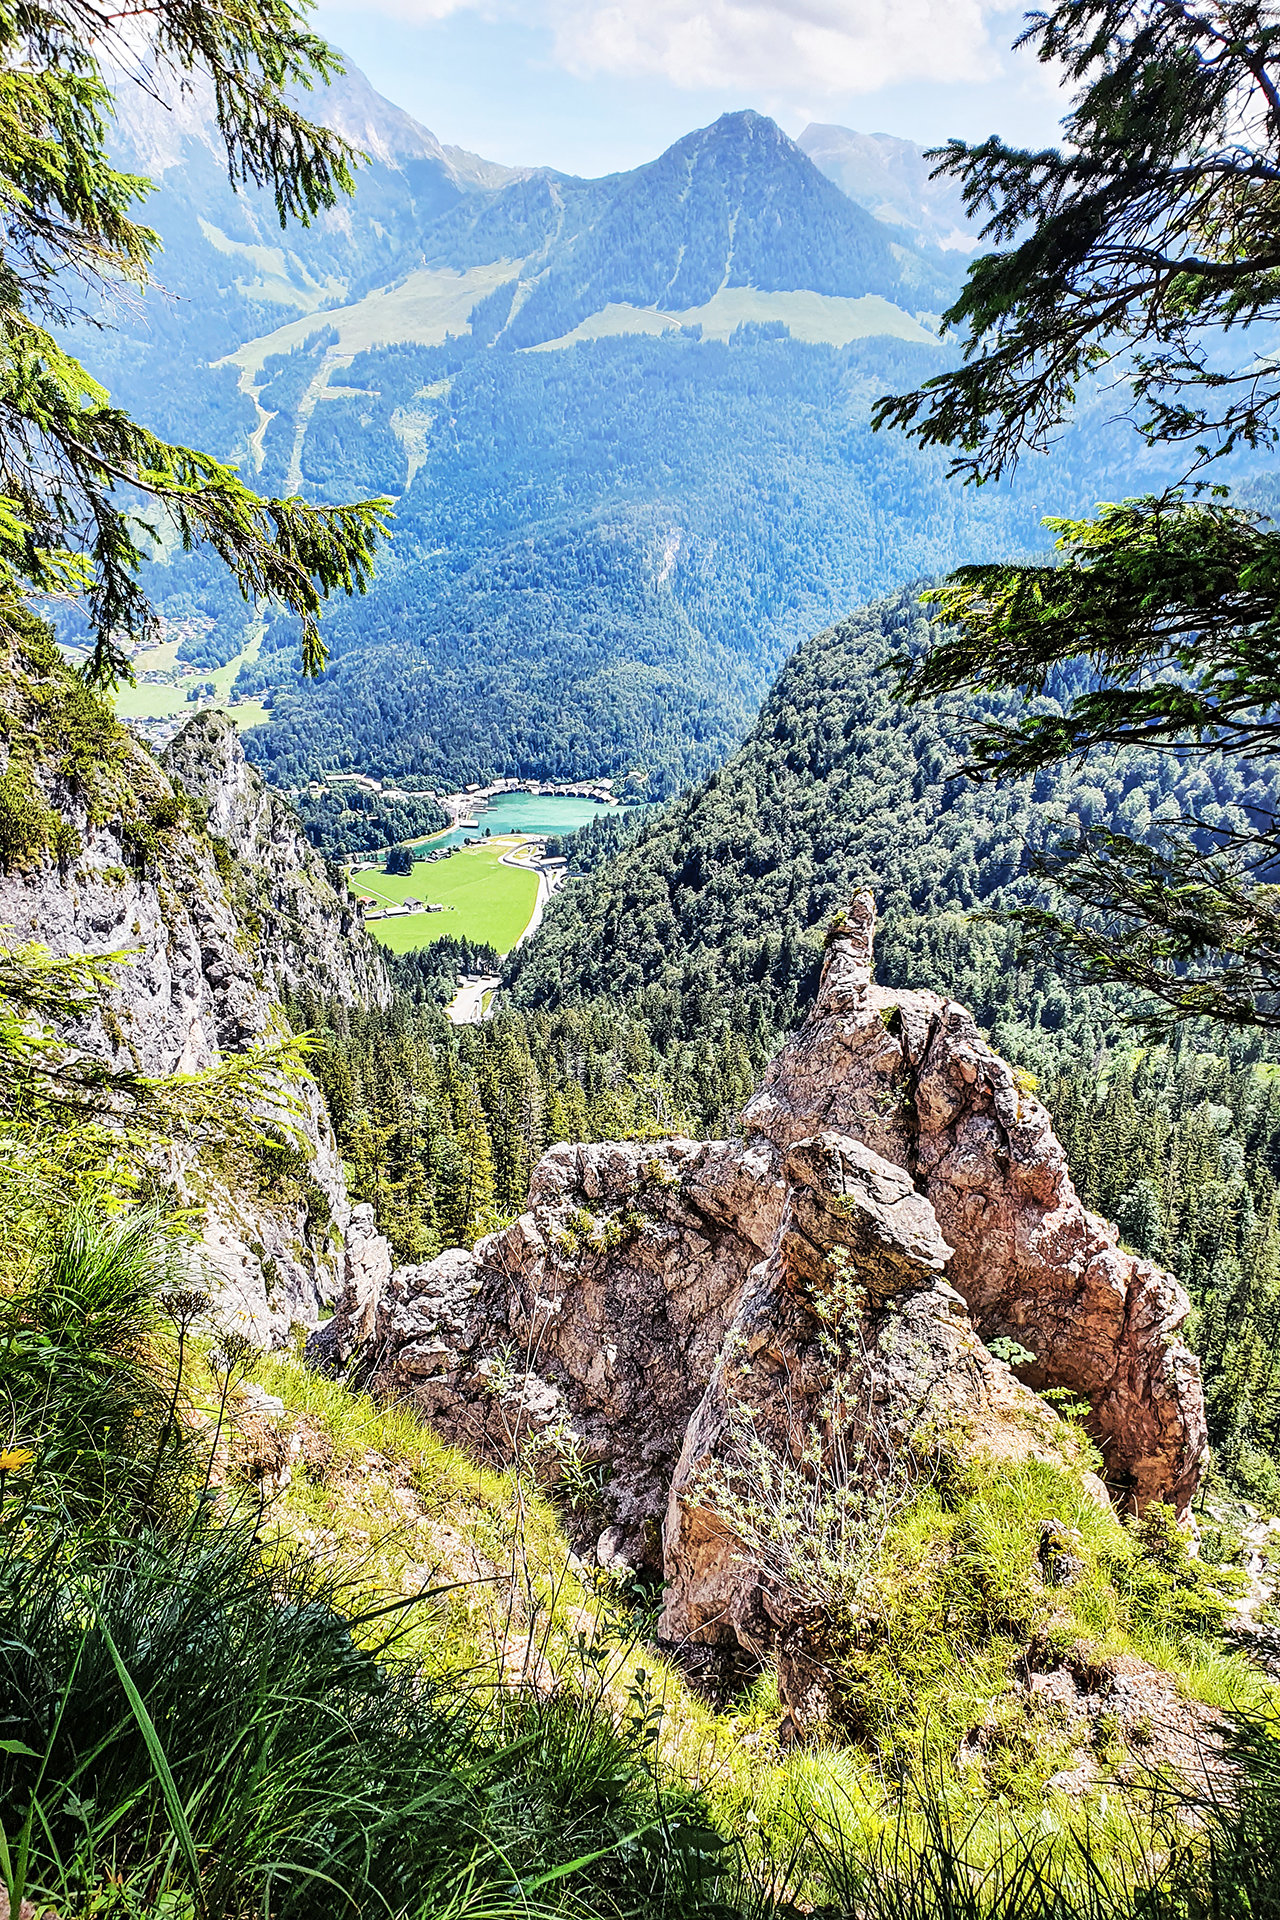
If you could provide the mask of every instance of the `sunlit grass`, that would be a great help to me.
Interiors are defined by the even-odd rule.
[[[537,897],[538,875],[532,870],[502,864],[502,857],[523,843],[515,837],[482,842],[479,846],[456,848],[447,860],[415,862],[411,874],[400,876],[365,871],[356,877],[355,891],[383,903],[399,903],[411,897],[443,906],[444,912],[372,921],[368,931],[394,951],[417,950],[447,936],[491,944],[500,952],[509,952],[530,922]]]

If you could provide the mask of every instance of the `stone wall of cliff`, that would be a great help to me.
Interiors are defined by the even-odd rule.
[[[70,671],[40,624],[17,615],[0,622],[0,936],[13,943],[36,941],[57,955],[120,955],[110,989],[70,1039],[113,1066],[155,1075],[200,1071],[252,1043],[286,1030],[282,1002],[301,983],[348,1001],[386,1003],[391,991],[380,955],[287,808],[246,762],[235,725],[223,714],[194,717],[158,761]],[[284,1132],[246,1177],[221,1182],[196,1160],[169,1166],[168,1176],[183,1195],[205,1209],[205,1257],[226,1311],[245,1319],[260,1340],[281,1339],[295,1322],[310,1326],[346,1281],[345,1236],[352,1215],[329,1118],[315,1083],[303,1075]]]

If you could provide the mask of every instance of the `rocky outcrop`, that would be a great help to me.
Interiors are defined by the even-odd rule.
[[[593,1546],[604,1563],[661,1564],[661,1521],[685,1429],[708,1381],[746,1276],[776,1239],[782,1195],[774,1156],[766,1146],[674,1140],[551,1148],[534,1174],[528,1213],[469,1252],[452,1250],[426,1266],[397,1269],[377,1316],[375,1382],[382,1390],[407,1395],[445,1436],[502,1465],[531,1441],[571,1450],[575,1460],[593,1468],[606,1487]]]
[[[687,1140],[553,1147],[536,1170],[527,1214],[471,1251],[453,1250],[424,1266],[396,1269],[374,1317],[371,1362],[375,1390],[410,1401],[449,1439],[496,1466],[522,1455],[552,1470],[589,1468],[601,1488],[587,1545],[603,1567],[644,1566],[667,1577],[664,1635],[674,1643],[774,1648],[793,1709],[808,1721],[826,1707],[814,1607],[753,1564],[714,1495],[715,1468],[731,1457],[742,1419],[778,1461],[801,1459],[815,1431],[865,1476],[911,1473],[941,1447],[1023,1459],[1036,1455],[1076,1471],[1075,1447],[1058,1417],[979,1342],[962,1297],[942,1277],[950,1255],[932,1208],[904,1172],[850,1137],[827,1132],[796,1144],[784,1158],[763,1138],[699,1145]],[[338,1338],[349,1350],[358,1315],[353,1299],[317,1339],[318,1352]],[[840,1434],[831,1431],[833,1393],[843,1406]]]
[[[236,863],[229,886],[240,923],[253,926],[253,963],[274,999],[304,989],[351,1003],[386,1005],[390,992],[385,966],[344,892],[336,891],[323,858],[309,845],[295,816],[247,761],[235,723],[227,714],[206,712],[192,719],[161,756],[161,766],[178,787],[207,807],[206,833],[226,848]]]
[[[38,941],[56,955],[119,955],[110,986],[67,1038],[110,1065],[154,1076],[200,1071],[285,1028],[281,1001],[302,986],[345,999],[385,1001],[391,991],[379,954],[288,811],[247,764],[235,725],[226,716],[203,715],[189,723],[159,764],[68,671],[31,622],[14,630],[0,622],[0,778],[21,792],[27,814],[55,825],[0,849],[0,922],[10,939]],[[172,1156],[163,1172],[185,1200],[205,1210],[203,1258],[222,1307],[264,1341],[283,1339],[295,1322],[310,1326],[344,1285],[349,1204],[332,1129],[318,1088],[303,1075],[282,1118],[285,1180],[268,1164],[225,1180],[190,1156]]]
[[[1188,1303],[1169,1276],[1123,1252],[1111,1230],[1080,1207],[1046,1114],[957,1006],[929,993],[889,994],[872,979],[874,909],[861,894],[832,937],[820,997],[806,1026],[780,1053],[744,1113],[741,1139],[699,1146],[684,1140],[552,1148],[535,1173],[528,1212],[506,1230],[424,1266],[397,1269],[376,1309],[353,1298],[335,1323],[347,1345],[373,1319],[365,1363],[379,1389],[411,1398],[447,1437],[505,1465],[519,1452],[595,1470],[594,1552],[601,1564],[662,1566],[668,1586],[663,1630],[672,1642],[774,1649],[787,1698],[802,1719],[830,1707],[816,1619],[832,1610],[755,1539],[733,1487],[752,1473],[776,1490],[791,1476],[816,1527],[828,1478],[835,1512],[847,1498],[876,1504],[947,1453],[1052,1461],[1107,1500],[1070,1431],[1035,1389],[1059,1385],[1089,1399],[1113,1489],[1137,1508],[1156,1498],[1186,1509],[1204,1455],[1204,1414],[1196,1363],[1178,1337]],[[1036,1356],[1019,1377],[990,1346],[1002,1335]],[[794,1540],[804,1531],[793,1514],[779,1532]]]
[[[980,1343],[962,1297],[941,1277],[951,1255],[929,1202],[913,1189],[909,1176],[852,1139],[829,1131],[792,1148],[784,1163],[786,1202],[773,1251],[749,1274],[722,1342],[706,1391],[686,1430],[665,1515],[663,1636],[676,1646],[732,1643],[776,1658],[780,1689],[797,1723],[810,1726],[839,1710],[831,1638],[850,1622],[861,1572],[871,1571],[877,1540],[921,1477],[931,1475],[943,1454],[979,1452],[992,1459],[1037,1457],[1077,1471],[1072,1442],[1057,1416]]]
[[[1109,1484],[1132,1507],[1163,1499],[1185,1512],[1198,1481],[1208,1444],[1198,1364],[1180,1337],[1191,1304],[1171,1275],[1121,1249],[1115,1230],[1081,1206],[1046,1110],[988,1045],[967,1010],[931,992],[881,989],[873,980],[874,905],[864,892],[832,934],[817,1003],[803,1029],[777,1056],[743,1115],[745,1131],[782,1152],[819,1129],[838,1129],[906,1171],[931,1203],[954,1254],[948,1276],[967,1302],[983,1340],[1012,1339],[1036,1357],[1020,1374],[1033,1388],[1066,1387],[1089,1402]]]

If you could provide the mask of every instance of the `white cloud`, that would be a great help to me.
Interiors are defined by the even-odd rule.
[[[457,13],[489,11],[476,5],[474,0],[368,0],[368,10],[382,16],[403,20],[415,25],[442,20]]]
[[[897,82],[913,80],[975,82],[992,78],[1001,70],[1004,47],[991,41],[987,20],[1008,8],[997,0],[549,0],[558,58],[572,72],[660,76],[680,87],[764,90],[773,96],[801,93],[818,97],[868,93]]]
[[[977,83],[1000,76],[1011,35],[1011,0],[364,0],[373,12],[420,25],[463,12],[549,30],[557,63],[572,73],[661,78],[681,88],[745,90],[756,95],[822,97],[868,93],[905,80]]]

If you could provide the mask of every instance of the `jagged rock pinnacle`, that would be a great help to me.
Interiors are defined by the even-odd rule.
[[[874,897],[868,889],[860,889],[830,934],[815,1010],[817,1016],[846,1012],[864,1014],[868,1009],[868,996],[874,977],[874,942],[876,915]]]

